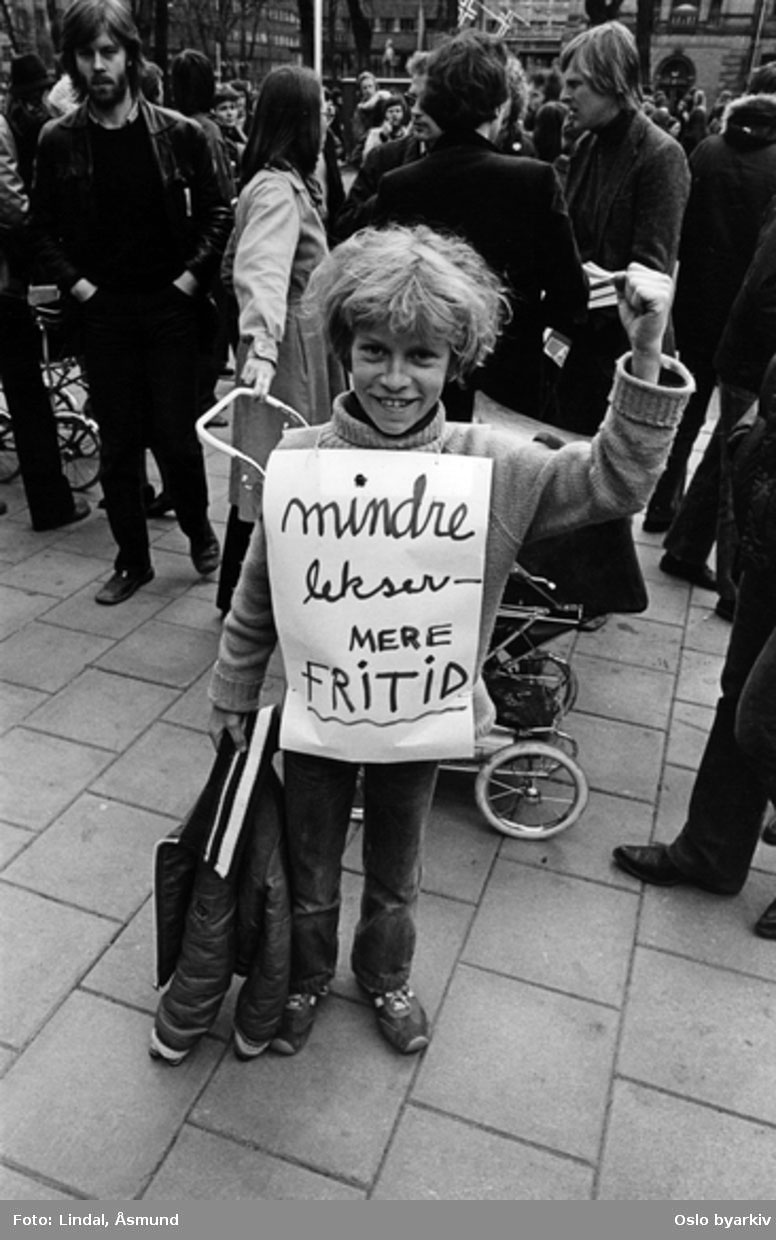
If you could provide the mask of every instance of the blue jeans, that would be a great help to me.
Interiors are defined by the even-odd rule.
[[[358,982],[369,992],[394,990],[409,980],[416,939],[414,917],[421,882],[423,838],[435,787],[438,764],[433,761],[366,765],[364,769],[363,869],[364,881],[360,914],[351,954],[351,965]],[[290,991],[322,994],[336,972],[342,860],[359,769],[357,764],[288,751],[283,754],[289,872],[292,900],[292,950]]]
[[[143,502],[145,448],[150,445],[165,471],[165,480],[181,529],[190,538],[201,538],[207,531],[207,485],[203,454],[194,426],[198,410],[197,365],[197,315],[195,301],[171,285],[155,292],[119,294],[100,290],[83,306],[84,346],[93,411],[101,436],[101,480],[109,523],[118,548],[116,570],[144,571],[150,564],[148,532]]]
[[[734,622],[721,680],[721,695],[692,792],[686,826],[668,850],[672,860],[683,873],[722,893],[735,894],[744,885],[759,838],[763,815],[768,801],[776,801],[776,581],[772,570],[761,572],[746,568],[741,580]]]

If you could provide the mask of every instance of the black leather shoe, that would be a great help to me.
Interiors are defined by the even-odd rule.
[[[662,843],[643,846],[619,846],[613,850],[613,859],[620,869],[643,882],[653,885],[665,887],[684,885],[700,889],[718,895],[731,895],[737,893],[713,887],[700,880],[685,875],[670,859],[667,846]]]
[[[208,524],[207,529],[201,538],[191,538],[190,543],[190,553],[192,562],[196,570],[200,575],[205,576],[212,574],[219,568],[221,560],[220,546],[212,527]]]
[[[128,570],[119,570],[103,585],[95,596],[95,601],[102,605],[113,605],[121,603],[130,598],[139,588],[153,579],[154,575],[154,569],[150,567],[139,572]]]
[[[645,516],[642,525],[643,531],[647,533],[664,533],[669,530],[673,522],[673,516],[663,516],[656,513],[652,514],[648,511]]]
[[[670,860],[666,844],[654,844],[644,846],[619,846],[613,850],[613,859],[619,868],[630,875],[650,884],[660,886],[695,885]]]
[[[32,527],[38,532],[56,529],[78,522],[86,518],[90,514],[91,510],[90,506],[84,497],[77,494],[73,494],[73,509],[71,514],[63,520],[57,521],[51,524],[35,525]]]
[[[714,609],[716,615],[724,620],[732,623],[735,612],[735,599],[720,597],[717,602]]]
[[[694,564],[677,558],[666,551],[659,563],[660,570],[668,575],[685,581],[706,590],[717,591],[716,577],[706,565]]]
[[[776,939],[776,900],[774,900],[765,910],[756,923],[754,928],[754,932],[757,936],[768,939]]]
[[[160,518],[170,514],[174,513],[174,506],[168,494],[163,490],[157,495],[152,494],[145,507],[146,516],[150,518]]]

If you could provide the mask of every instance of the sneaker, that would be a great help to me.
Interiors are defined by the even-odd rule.
[[[289,1056],[295,1054],[303,1048],[309,1038],[315,1019],[318,996],[314,994],[293,993],[288,996],[278,1029],[270,1044],[272,1051]]]
[[[251,1041],[244,1036],[235,1025],[233,1032],[233,1047],[235,1056],[240,1060],[247,1061],[256,1058],[264,1052],[269,1045],[268,1041],[259,1044]]]
[[[383,1036],[395,1049],[404,1054],[413,1054],[422,1050],[429,1044],[428,1023],[426,1013],[412,990],[406,984],[400,988],[380,994],[372,994],[371,998],[376,1012],[379,1029]]]
[[[161,1060],[172,1066],[177,1066],[184,1060],[189,1053],[190,1048],[182,1050],[177,1050],[164,1043],[159,1037],[155,1027],[151,1031],[149,1047],[149,1054],[152,1058]]]
[[[221,560],[219,543],[212,526],[208,523],[205,531],[201,537],[190,539],[190,554],[192,562],[197,572],[203,576],[207,576],[215,572],[219,567]]]

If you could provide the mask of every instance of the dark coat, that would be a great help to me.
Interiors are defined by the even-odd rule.
[[[601,192],[592,193],[590,177],[591,167],[600,157],[607,145],[602,133],[585,133],[579,141],[571,157],[566,182],[567,203],[583,261],[592,260],[608,270],[620,270],[633,261],[672,275],[677,259],[682,221],[690,187],[688,164],[681,146],[642,113],[635,112],[612,151],[608,174]]]
[[[776,356],[766,370],[760,395],[759,413],[764,423],[755,451],[751,480],[748,487],[748,505],[742,527],[740,553],[741,569],[753,569],[767,575],[772,579],[776,576]]]
[[[326,193],[325,207],[326,215],[327,234],[330,246],[334,244],[336,238],[334,230],[335,221],[342,209],[345,199],[345,193],[337,155],[337,149],[334,137],[330,130],[327,130],[322,152],[322,156],[325,169]]]
[[[475,376],[475,385],[500,403],[529,415],[542,416],[544,388],[543,330],[548,324],[567,334],[585,311],[588,289],[555,170],[540,161],[503,154],[476,132],[456,133],[445,132],[423,159],[385,174],[379,184],[374,223],[421,223],[465,237],[505,282],[509,291],[513,315],[496,350]]]
[[[174,1049],[189,1050],[212,1026],[235,973],[246,978],[238,997],[235,1022],[249,1041],[259,1044],[269,1041],[278,1023],[287,994],[290,965],[290,900],[284,860],[282,791],[271,761],[277,746],[278,723],[275,711],[259,714],[255,728],[267,728],[267,737],[257,772],[251,772],[249,755],[236,754],[228,736],[223,739],[208,781],[178,837],[161,841],[155,853],[155,899],[158,987],[171,981],[157,1008],[156,1029],[163,1042]],[[247,801],[241,801],[247,783]]]
[[[160,179],[165,210],[181,270],[186,268],[196,277],[201,287],[206,287],[217,268],[231,228],[233,210],[221,192],[205,134],[198,123],[175,112],[152,105],[141,99],[138,104],[147,126]],[[93,166],[88,123],[88,104],[82,104],[77,110],[47,124],[41,133],[32,198],[33,233],[38,259],[47,276],[67,292],[83,276],[94,228]]]
[[[754,95],[735,100],[728,111],[723,131],[706,139],[694,149],[690,159],[691,190],[682,230],[674,319],[678,347],[712,356],[754,253],[767,208],[776,191],[776,98],[771,95]]]
[[[572,154],[565,183],[569,211],[583,261],[592,261],[609,271],[619,271],[634,261],[673,276],[677,260],[682,220],[689,192],[690,178],[687,159],[679,143],[640,112],[621,114],[606,131],[583,134]],[[604,415],[617,358],[629,347],[616,308],[603,308],[591,313],[587,322],[572,335],[572,346],[559,382],[557,425],[578,433],[593,435]],[[669,331],[665,351],[671,351],[672,343]]]
[[[345,202],[333,223],[333,232],[337,240],[341,241],[371,223],[379,184],[383,176],[394,169],[416,161],[422,157],[424,152],[420,142],[414,135],[410,134],[375,148],[367,155],[347,195]]]
[[[714,365],[719,377],[723,382],[755,393],[759,392],[767,368],[776,348],[776,207],[774,205],[761,231],[757,247],[734,302],[714,357]]]

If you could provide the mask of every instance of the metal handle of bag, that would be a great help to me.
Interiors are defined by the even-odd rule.
[[[201,441],[208,446],[245,463],[258,472],[263,479],[265,471],[248,455],[226,442],[216,437],[208,428],[208,423],[240,397],[256,398],[252,388],[244,387],[236,387],[196,420],[196,432]],[[303,427],[308,425],[304,417],[291,407],[270,395],[262,398],[263,402],[283,413],[290,424]]]

